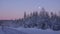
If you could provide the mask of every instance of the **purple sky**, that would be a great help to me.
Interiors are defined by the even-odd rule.
[[[38,11],[39,12],[38,6],[39,7],[43,7],[48,11],[56,11],[56,12],[60,10],[60,0],[0,0],[0,20],[3,19],[16,19],[24,17],[23,16],[24,11],[28,12],[27,13],[27,14],[33,11]]]

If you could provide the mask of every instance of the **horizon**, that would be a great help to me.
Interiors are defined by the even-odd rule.
[[[51,12],[56,12],[56,13],[60,11],[60,0],[0,0],[0,20],[9,20],[13,19],[11,20],[22,18],[24,15],[25,10],[27,14],[32,13],[30,12],[36,11],[40,12],[42,6],[43,7],[44,7],[46,11]]]

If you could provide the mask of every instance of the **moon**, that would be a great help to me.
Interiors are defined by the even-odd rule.
[[[40,5],[38,8],[41,9]]]

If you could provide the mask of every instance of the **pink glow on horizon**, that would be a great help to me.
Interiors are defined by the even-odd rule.
[[[24,17],[17,17],[19,16],[15,17],[17,16],[11,17],[13,16],[8,17],[4,16],[5,17],[0,16],[0,20],[13,20],[22,18]]]

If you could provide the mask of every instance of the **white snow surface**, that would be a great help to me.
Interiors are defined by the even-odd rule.
[[[0,34],[26,34],[28,33],[24,33],[24,32],[13,29],[6,27],[4,27],[3,31],[1,27],[0,28]]]
[[[30,34],[60,34],[60,31],[54,31],[50,29],[45,30],[34,28],[26,28],[21,27],[17,28],[13,28],[13,29],[17,29],[16,30],[24,32]]]
[[[3,31],[0,26],[0,34],[60,34],[60,31],[54,31],[49,29],[45,30],[34,28],[26,28],[20,27],[16,28],[10,27],[4,27]]]

